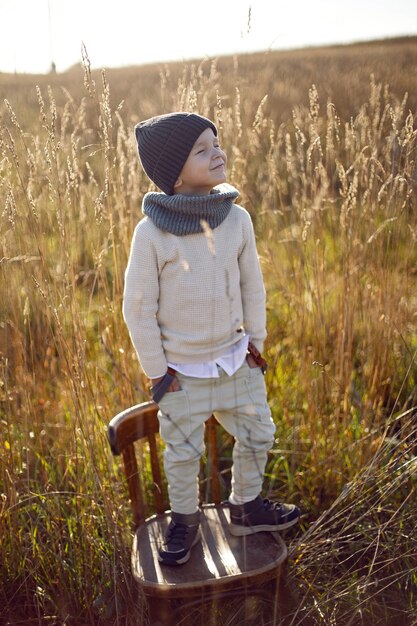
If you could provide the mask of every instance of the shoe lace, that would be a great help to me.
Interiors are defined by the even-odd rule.
[[[175,523],[170,526],[167,533],[166,543],[175,546],[179,546],[183,545],[185,539],[189,531],[188,525],[183,524],[179,524]]]
[[[263,502],[264,510],[267,511],[279,510],[282,506],[281,503],[271,501],[268,499],[264,499]]]

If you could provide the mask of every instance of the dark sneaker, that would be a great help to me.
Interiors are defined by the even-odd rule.
[[[172,512],[171,521],[167,530],[164,543],[159,550],[158,559],[162,564],[171,565],[180,565],[188,561],[190,557],[191,549],[200,539],[199,529],[200,515],[200,511],[193,514],[181,514]]]
[[[258,495],[258,497],[244,505],[235,505],[229,502],[229,506],[231,522],[229,528],[231,534],[238,536],[242,536],[264,531],[279,531],[291,527],[299,521],[301,512],[295,505],[282,503],[283,504],[275,503]]]

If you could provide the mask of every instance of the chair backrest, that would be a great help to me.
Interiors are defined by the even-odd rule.
[[[158,405],[151,401],[133,406],[119,413],[111,420],[108,430],[108,435],[111,449],[114,455],[122,454],[135,527],[144,522],[149,510],[145,497],[143,481],[139,471],[135,452],[134,443],[142,440],[147,441],[149,448],[149,457],[153,482],[152,486],[155,512],[162,514],[167,507],[164,492],[164,486],[158,450],[157,436],[159,432],[158,411]],[[220,503],[219,465],[216,430],[217,422],[213,416],[206,423],[207,470],[210,481],[210,498],[216,504]]]

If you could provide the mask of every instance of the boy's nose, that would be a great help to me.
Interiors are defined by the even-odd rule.
[[[215,146],[214,149],[213,158],[219,158],[217,157],[225,158],[225,154],[223,150],[219,147],[221,146]]]

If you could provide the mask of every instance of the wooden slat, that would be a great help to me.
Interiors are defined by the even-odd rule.
[[[207,443],[208,453],[208,471],[211,489],[211,496],[213,503],[220,504],[221,499],[220,492],[219,470],[218,453],[216,433],[217,427],[217,422],[213,416],[206,422]]]
[[[144,522],[146,511],[140,477],[138,472],[138,468],[133,443],[124,448],[122,453],[123,457],[124,465],[132,511],[135,529]]]
[[[108,432],[109,440],[112,452],[116,455],[121,454],[124,448],[137,440],[142,439],[153,433],[158,433],[159,429],[159,423],[157,417],[158,405],[153,402],[147,402],[129,408],[121,412],[112,419],[109,425]]]

